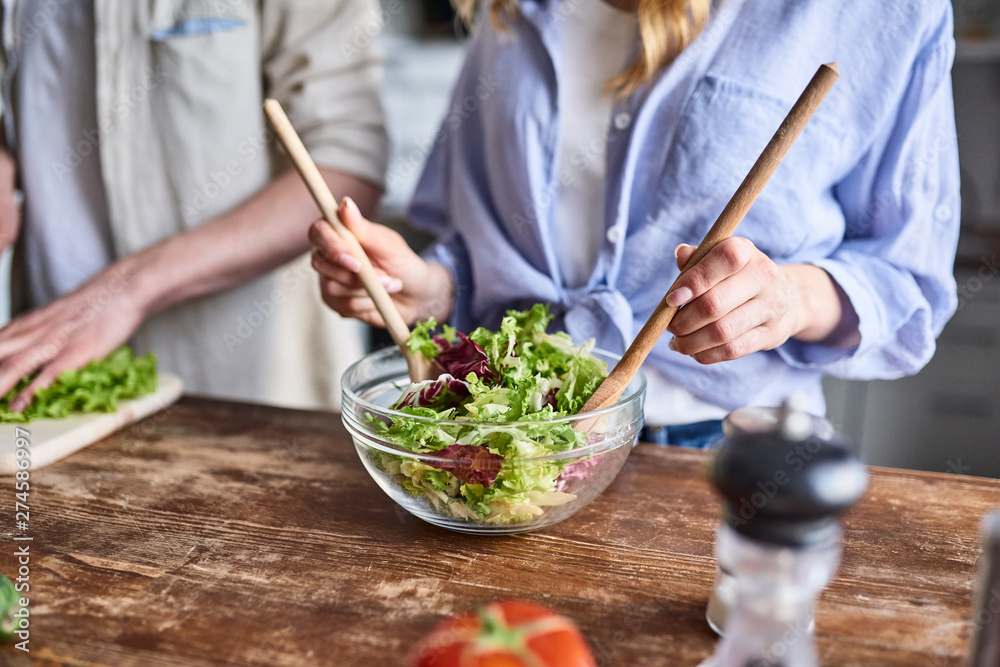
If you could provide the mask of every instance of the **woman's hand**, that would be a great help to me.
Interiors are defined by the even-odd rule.
[[[355,234],[407,324],[430,317],[446,322],[451,312],[453,297],[453,288],[451,274],[440,264],[425,261],[411,249],[401,235],[387,227],[366,220],[350,198],[344,197],[339,210],[340,220]],[[361,265],[325,220],[319,220],[310,227],[309,238],[315,248],[312,257],[312,265],[320,275],[320,287],[323,300],[331,308],[343,316],[359,319],[373,325],[384,327],[384,322],[363,287],[357,275]]]
[[[107,269],[73,292],[49,304],[17,318],[0,330],[0,395],[4,395],[23,378],[37,371],[37,377],[10,402],[13,411],[22,411],[28,406],[37,390],[49,386],[63,371],[81,368],[94,359],[103,357],[125,343],[141,324],[145,316],[130,290],[133,276],[127,270],[117,265]]]
[[[671,348],[704,364],[736,359],[757,351],[774,349],[792,338],[838,346],[846,346],[856,342],[850,332],[830,338],[836,333],[843,331],[844,320],[855,318],[846,328],[856,329],[856,318],[847,302],[830,276],[820,268],[804,264],[778,266],[745,238],[730,238],[718,244],[694,267],[682,276],[667,298],[668,305],[681,306],[668,329],[673,335]],[[695,247],[681,244],[677,249],[678,266],[682,268],[695,251]]]

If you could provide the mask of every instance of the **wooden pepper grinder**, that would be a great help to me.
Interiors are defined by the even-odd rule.
[[[710,470],[710,478],[724,499],[724,517],[717,534],[716,555],[723,570],[732,573],[736,594],[726,622],[725,635],[702,667],[816,667],[818,662],[811,629],[816,598],[835,573],[841,554],[841,530],[839,516],[859,500],[867,486],[868,472],[856,455],[838,437],[821,438],[812,431],[813,418],[797,407],[797,399],[786,401],[776,431],[738,434],[728,438],[717,451]]]

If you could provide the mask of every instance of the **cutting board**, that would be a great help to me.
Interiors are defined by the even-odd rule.
[[[181,377],[167,373],[160,373],[157,391],[134,400],[120,402],[116,412],[77,414],[61,419],[42,419],[24,423],[0,423],[0,474],[12,474],[18,470],[14,454],[18,428],[28,431],[31,455],[31,469],[35,470],[67,456],[127,426],[166,408],[179,398],[183,390]]]

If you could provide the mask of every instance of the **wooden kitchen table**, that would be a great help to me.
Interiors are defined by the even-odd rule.
[[[173,408],[47,468],[32,472],[30,499],[30,655],[7,643],[0,651],[0,665],[144,666],[241,665],[399,665],[418,639],[444,617],[499,598],[525,598],[545,604],[573,619],[587,636],[601,665],[695,665],[712,651],[716,639],[703,620],[714,572],[713,544],[720,506],[705,479],[706,454],[649,445],[637,446],[619,477],[597,500],[563,523],[533,534],[504,537],[468,537],[431,526],[403,512],[370,480],[337,416],[188,398]],[[971,610],[980,517],[1000,502],[1000,480],[876,469],[866,498],[846,520],[844,563],[817,607],[817,639],[823,665],[962,665],[972,631]],[[12,477],[0,478],[7,517],[0,565],[5,573],[15,573]]]

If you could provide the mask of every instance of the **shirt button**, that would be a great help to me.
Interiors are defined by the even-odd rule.
[[[626,112],[622,112],[615,115],[613,122],[615,127],[619,130],[623,130],[627,128],[632,123],[632,118],[630,114]]]
[[[622,240],[623,233],[621,228],[618,226],[612,226],[607,232],[606,237],[609,242],[616,245]]]
[[[952,219],[953,213],[952,207],[946,204],[942,204],[935,209],[934,214],[935,219],[939,222],[946,222]]]

